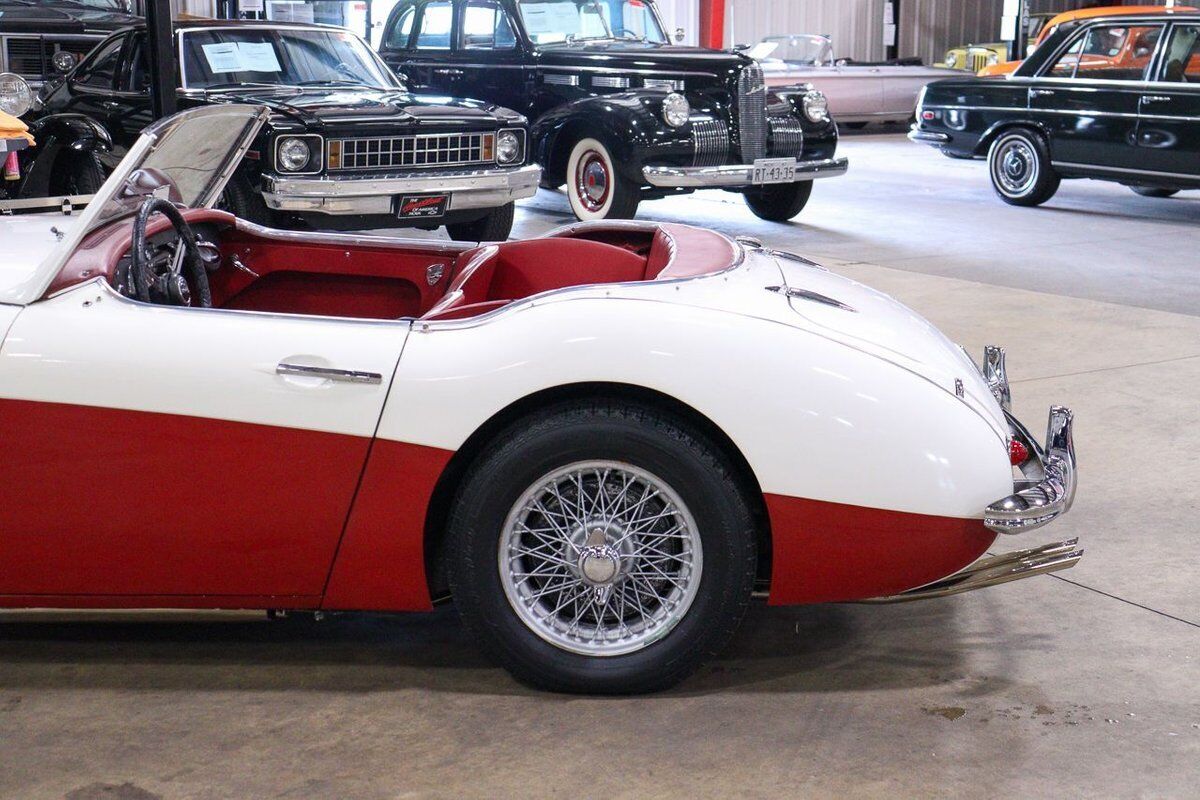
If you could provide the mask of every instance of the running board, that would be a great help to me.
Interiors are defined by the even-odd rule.
[[[962,571],[936,582],[895,595],[868,599],[856,602],[875,604],[903,602],[949,596],[1039,575],[1068,569],[1074,566],[1083,555],[1083,551],[1077,548],[1078,539],[1074,538],[1063,542],[989,557],[978,561]]]

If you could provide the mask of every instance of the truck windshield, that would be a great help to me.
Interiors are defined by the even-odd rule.
[[[530,37],[535,44],[548,45],[587,40],[625,40],[663,44],[667,43],[667,38],[649,0],[518,0],[521,16]]]
[[[359,38],[349,31],[299,28],[255,28],[210,28],[182,32],[183,84],[186,89],[236,88],[241,85],[253,86],[357,85],[390,89],[398,88],[398,83],[389,70]]]

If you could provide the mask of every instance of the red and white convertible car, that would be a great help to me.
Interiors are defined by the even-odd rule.
[[[479,245],[272,231],[211,207],[262,121],[262,109],[232,105],[186,112],[150,129],[82,214],[0,218],[0,607],[422,610],[451,595],[477,639],[521,680],[551,689],[630,693],[669,686],[729,640],[756,589],[776,604],[909,599],[950,594],[1074,565],[1080,555],[1073,540],[981,560],[998,535],[1036,529],[1069,509],[1076,485],[1070,411],[1053,407],[1043,445],[1010,415],[1002,350],[989,349],[983,370],[928,323],[891,299],[794,256],[685,226],[628,223],[576,225],[534,240]]]

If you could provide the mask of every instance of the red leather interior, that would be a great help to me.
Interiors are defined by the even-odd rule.
[[[683,278],[721,271],[735,263],[737,247],[721,234],[685,225],[614,223],[567,228],[551,236],[468,249],[443,242],[408,240],[356,242],[346,237],[308,236],[237,227],[236,219],[223,211],[189,210],[183,213],[190,224],[216,226],[223,256],[222,267],[210,276],[214,306],[230,309],[374,319],[424,318],[442,320],[470,318],[539,293],[572,286]],[[50,288],[52,293],[103,274],[110,281],[131,244],[132,222],[126,219],[87,236]],[[154,236],[170,227],[164,217],[152,218],[148,231]],[[235,258],[253,273],[232,266]]]

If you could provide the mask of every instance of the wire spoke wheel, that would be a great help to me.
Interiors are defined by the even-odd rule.
[[[661,479],[632,465],[613,461],[587,461],[564,466],[540,478],[519,498],[505,522],[499,549],[499,572],[507,599],[523,623],[541,638],[566,651],[593,656],[616,656],[639,650],[664,637],[686,614],[698,591],[702,569],[702,544],[693,516],[675,491]]]

